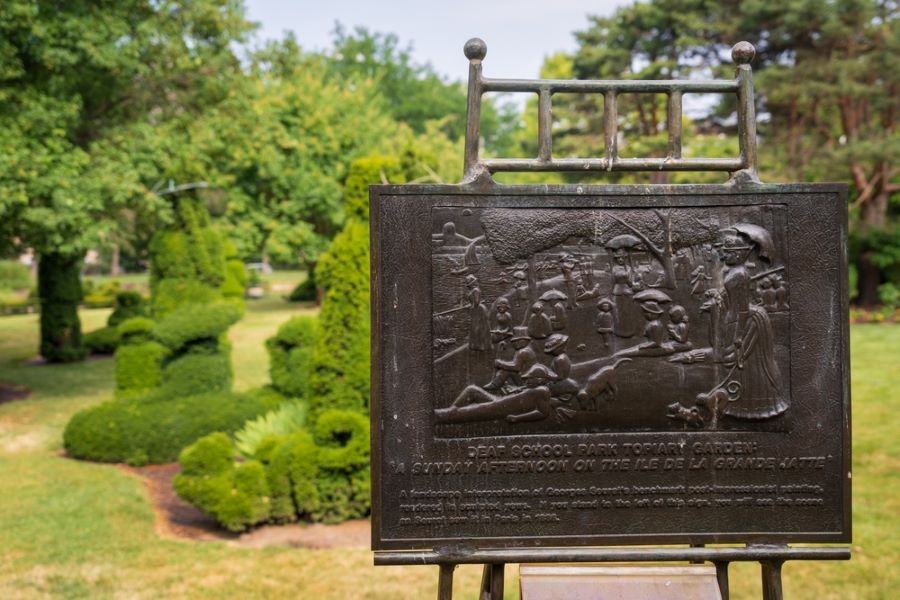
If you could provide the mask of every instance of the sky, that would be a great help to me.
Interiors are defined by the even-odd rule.
[[[468,63],[462,52],[463,45],[470,37],[480,37],[486,42],[488,50],[484,65],[484,75],[491,77],[516,78],[537,78],[544,58],[558,51],[573,51],[577,46],[572,32],[588,28],[587,15],[610,16],[618,6],[629,4],[630,0],[456,0],[452,2],[420,0],[329,0],[313,2],[301,2],[289,0],[246,0],[247,17],[260,24],[259,39],[280,38],[286,30],[293,31],[302,47],[308,50],[329,48],[335,22],[339,22],[349,30],[358,25],[366,26],[370,31],[397,34],[402,47],[412,43],[414,61],[421,64],[430,63],[438,73],[452,80],[466,80]]]

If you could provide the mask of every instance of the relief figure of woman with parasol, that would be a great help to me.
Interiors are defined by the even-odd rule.
[[[726,268],[720,294],[723,309],[719,312],[722,349],[718,354],[723,365],[729,369],[725,379],[709,393],[722,389],[727,390],[729,400],[722,409],[724,414],[743,419],[764,419],[779,415],[788,408],[788,401],[781,389],[780,373],[775,360],[774,335],[766,308],[752,304],[750,290],[751,278],[746,265],[753,252],[764,262],[770,262],[773,252],[771,237],[765,229],[754,224],[740,223],[725,230],[721,254]]]

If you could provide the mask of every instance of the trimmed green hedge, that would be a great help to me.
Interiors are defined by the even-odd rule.
[[[266,407],[252,396],[228,393],[212,393],[173,399],[144,398],[109,401],[77,413],[69,422],[63,436],[65,450],[70,456],[102,462],[125,462],[135,465],[170,462],[176,459],[182,449],[203,436],[216,431],[233,433],[247,421],[265,412]]]
[[[295,397],[308,396],[310,375],[312,370],[312,357],[317,335],[317,320],[310,316],[296,316],[281,325],[276,334],[265,342],[270,358],[270,366],[269,371],[273,387],[286,396]]]

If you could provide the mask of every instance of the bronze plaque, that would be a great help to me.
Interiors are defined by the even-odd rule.
[[[373,331],[373,549],[423,549],[463,543],[483,547],[666,543],[850,541],[850,485],[846,254],[846,187],[837,185],[655,186],[409,186],[371,187]]]

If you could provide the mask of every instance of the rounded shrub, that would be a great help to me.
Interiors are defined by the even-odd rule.
[[[126,462],[130,464],[164,463],[174,461],[182,449],[206,434],[219,431],[231,434],[246,422],[262,413],[265,409],[259,402],[245,395],[226,393],[211,393],[202,395],[171,398],[160,398],[153,396],[143,398],[111,401],[80,411],[69,422],[64,433],[64,447],[72,457],[103,462]]]

